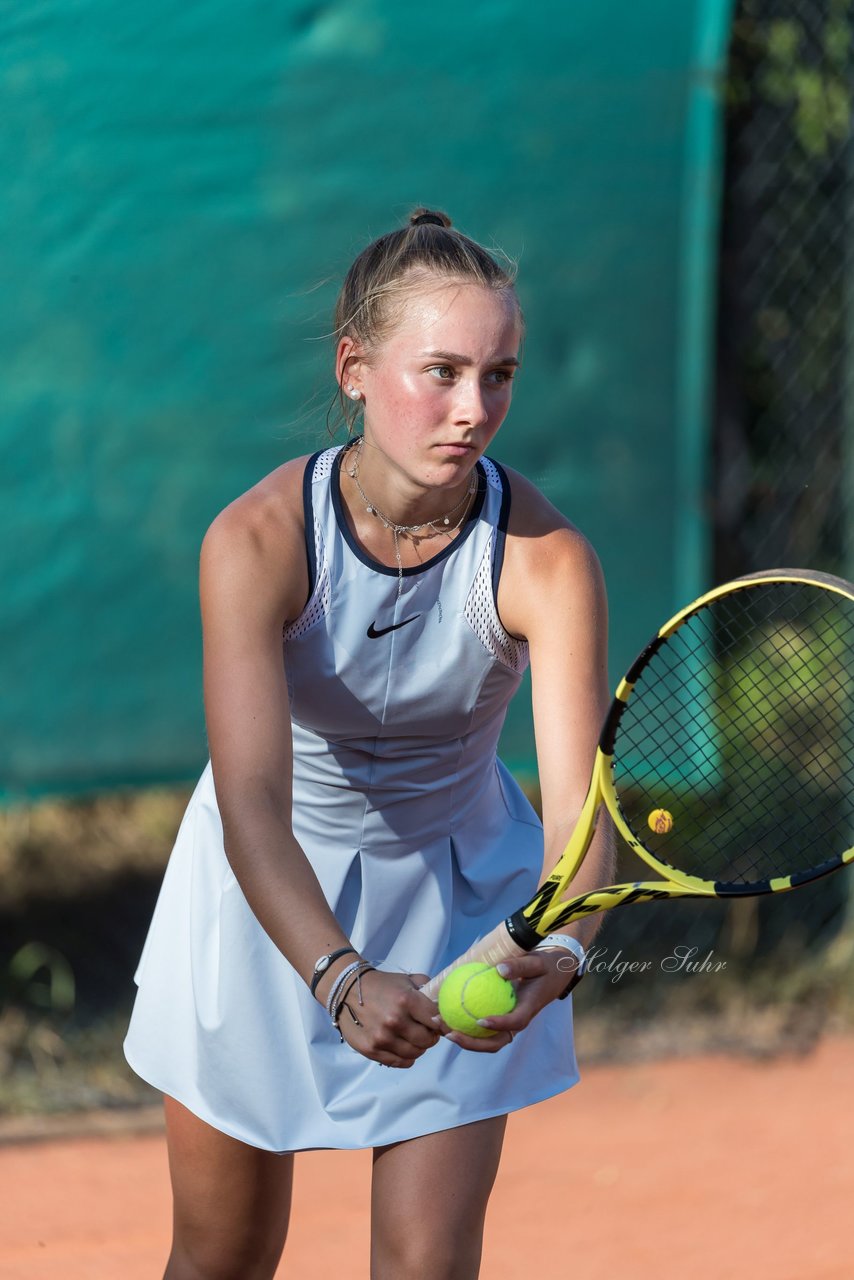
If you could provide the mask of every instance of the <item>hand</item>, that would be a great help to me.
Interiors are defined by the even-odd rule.
[[[481,1038],[448,1029],[443,1022],[439,1022],[447,1039],[465,1049],[489,1053],[498,1052],[509,1044],[516,1033],[526,1028],[536,1014],[565,990],[573,975],[567,971],[567,961],[574,959],[564,951],[549,950],[531,952],[502,962],[501,968],[505,977],[516,984],[517,1004],[511,1013],[481,1020],[485,1026],[495,1030],[495,1035]]]
[[[359,1005],[359,985],[355,982],[350,989],[339,1019],[339,1029],[346,1042],[355,1050],[367,1058],[391,1067],[408,1068],[429,1048],[436,1044],[439,1038],[439,1030],[434,1021],[436,1010],[435,1004],[420,992],[419,987],[428,980],[427,975],[415,974],[410,975],[374,970],[361,975],[361,991],[363,1003]]]

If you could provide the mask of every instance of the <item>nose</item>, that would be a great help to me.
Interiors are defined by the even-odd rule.
[[[460,379],[455,407],[456,411],[455,417],[458,422],[478,426],[485,425],[489,418],[489,413],[480,379],[475,377]]]

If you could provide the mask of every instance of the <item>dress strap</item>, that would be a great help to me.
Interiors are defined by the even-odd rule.
[[[335,458],[341,447],[333,447],[314,453],[307,461],[303,477],[302,488],[306,554],[309,586],[306,604],[298,618],[283,628],[283,639],[287,641],[297,639],[313,627],[328,611],[330,603],[330,578],[322,527],[322,514],[316,509],[314,487],[317,483],[330,475]]]
[[[308,589],[307,604],[311,599],[317,578],[317,543],[312,489],[317,464],[324,451],[317,451],[309,458],[304,471],[302,489],[304,521],[304,533],[306,548],[308,572]]]
[[[511,501],[511,490],[509,480],[505,471],[498,463],[490,460],[491,465],[496,471],[501,491],[501,501],[495,533],[492,555],[492,578],[493,596],[497,605],[497,593],[504,556],[506,536],[509,520]]]
[[[529,659],[527,642],[510,635],[503,626],[498,612],[497,601],[499,581],[503,563],[511,500],[511,492],[509,480],[503,468],[493,460],[483,456],[481,460],[492,495],[490,506],[492,531],[466,601],[464,615],[469,624],[484,646],[499,662],[517,672],[525,671]]]

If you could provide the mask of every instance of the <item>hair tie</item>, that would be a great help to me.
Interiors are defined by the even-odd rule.
[[[446,223],[444,219],[433,213],[428,212],[418,215],[412,219],[411,225],[415,226],[422,225],[437,225],[442,227],[446,227]]]

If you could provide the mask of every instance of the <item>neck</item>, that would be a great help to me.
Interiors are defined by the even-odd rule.
[[[400,534],[423,536],[450,532],[461,526],[468,512],[479,481],[474,470],[462,482],[450,488],[438,490],[426,490],[412,486],[401,476],[377,467],[363,438],[345,450],[340,479],[349,481],[345,485],[349,503]]]

